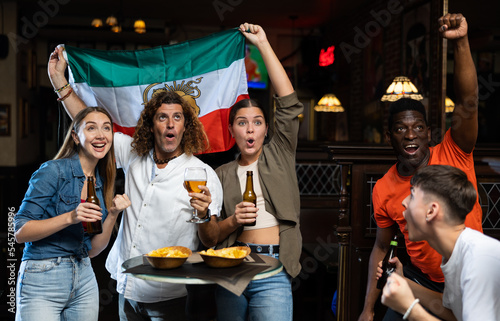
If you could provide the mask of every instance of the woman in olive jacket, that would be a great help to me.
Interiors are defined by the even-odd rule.
[[[259,320],[293,320],[293,304],[291,286],[291,278],[297,276],[301,270],[299,259],[301,253],[302,239],[299,228],[300,198],[295,168],[295,161],[299,124],[298,115],[302,112],[303,108],[283,67],[276,56],[266,37],[264,30],[259,26],[246,23],[240,26],[240,30],[250,43],[254,44],[260,51],[276,93],[275,132],[269,143],[264,144],[268,129],[267,119],[263,109],[252,99],[242,100],[233,106],[229,118],[229,129],[236,142],[240,152],[236,160],[221,166],[216,171],[223,187],[224,197],[220,226],[219,247],[245,244],[250,246],[253,252],[269,255],[279,259],[284,267],[284,271],[270,278],[252,281],[240,297],[220,287],[217,290],[218,320],[252,319]],[[257,207],[253,203],[241,201],[245,186],[247,171],[253,171],[254,190],[257,196]],[[255,227],[243,225],[257,221]]]

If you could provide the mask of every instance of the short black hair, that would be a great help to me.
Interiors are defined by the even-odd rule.
[[[410,110],[414,110],[422,114],[426,125],[428,126],[426,112],[425,108],[421,102],[410,98],[401,98],[390,105],[389,109],[388,130],[391,131],[392,129],[394,115],[400,112]]]
[[[447,165],[428,165],[418,170],[411,179],[411,185],[420,189],[425,193],[433,195],[443,201],[448,211],[448,218],[459,223],[463,223],[468,213],[472,211],[477,198],[477,192],[474,186],[463,171],[457,168]]]

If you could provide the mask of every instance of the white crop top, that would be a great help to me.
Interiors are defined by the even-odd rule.
[[[243,230],[252,230],[266,228],[274,226],[279,225],[278,220],[271,214],[265,210],[265,202],[260,184],[259,178],[259,174],[257,165],[258,161],[256,161],[250,165],[244,166],[238,165],[237,173],[240,181],[240,185],[242,193],[242,195],[246,188],[246,171],[253,171],[253,185],[257,200],[258,215],[255,226],[245,226]]]

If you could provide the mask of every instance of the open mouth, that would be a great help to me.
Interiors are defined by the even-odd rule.
[[[103,148],[107,145],[104,143],[93,143],[92,145],[95,149],[100,150],[105,149]]]
[[[247,142],[247,146],[249,147],[253,147],[253,146],[255,142],[255,140],[253,139],[248,139]]]
[[[410,144],[412,145],[408,145],[404,147],[404,148],[407,153],[412,155],[416,153],[419,147],[415,144]]]
[[[175,135],[171,133],[167,133],[169,134],[166,134],[166,138],[171,139],[175,138]]]

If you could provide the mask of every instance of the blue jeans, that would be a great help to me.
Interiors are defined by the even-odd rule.
[[[72,256],[38,260],[26,260],[21,263],[18,276],[16,299],[17,303],[16,321],[27,320],[47,321],[64,320],[74,320],[93,321],[98,320],[99,304],[99,298],[97,282],[89,258],[77,258]]]
[[[217,321],[243,321],[247,320],[252,321],[291,321],[293,318],[293,300],[291,286],[291,278],[284,270],[279,273],[271,277],[263,279],[251,281],[241,296],[237,296],[231,292],[218,285],[216,292],[217,312]],[[273,257],[279,256],[275,253]]]
[[[119,315],[121,321],[167,321],[182,321],[187,320],[185,308],[186,308],[186,297],[183,297],[165,301],[161,301],[153,303],[147,303],[139,302],[125,298],[123,294],[119,294]]]

